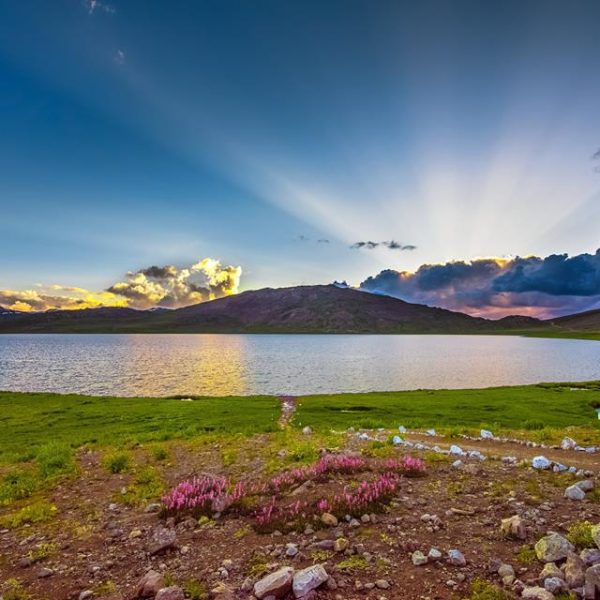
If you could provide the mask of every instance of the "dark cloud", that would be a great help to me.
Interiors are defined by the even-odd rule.
[[[177,277],[178,269],[172,265],[168,265],[163,267],[153,266],[143,269],[137,272],[143,274],[147,277],[157,279],[168,279]]]
[[[390,295],[409,301],[463,311],[483,316],[500,317],[509,314],[527,314],[549,317],[595,308],[600,304],[600,249],[594,254],[583,254],[570,257],[565,254],[549,256],[545,258],[535,257],[517,258],[509,260],[497,259],[480,259],[469,262],[459,261],[442,264],[423,265],[414,273],[385,270],[361,283],[360,288],[366,291]]]
[[[405,245],[398,242],[394,240],[375,242],[371,241],[360,241],[356,242],[349,247],[352,249],[360,249],[362,248],[370,250],[374,249],[380,246],[383,246],[391,250],[410,251],[415,250],[417,246],[411,245]]]

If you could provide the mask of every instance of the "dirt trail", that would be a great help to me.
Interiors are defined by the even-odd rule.
[[[296,411],[297,405],[297,401],[296,397],[292,396],[278,396],[281,403],[281,415],[278,421],[279,426],[283,429],[288,426],[293,416]]]
[[[494,440],[470,440],[459,438],[447,438],[443,436],[430,436],[423,434],[408,434],[401,434],[404,439],[414,442],[418,441],[425,442],[431,445],[438,445],[445,449],[454,444],[465,450],[477,450],[487,455],[514,456],[518,459],[531,459],[536,456],[542,455],[555,462],[584,469],[598,470],[600,466],[600,454],[571,450],[566,450],[551,448],[529,447],[515,442]]]

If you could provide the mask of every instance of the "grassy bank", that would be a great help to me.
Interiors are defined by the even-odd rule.
[[[67,445],[74,448],[86,445],[108,446],[136,442],[157,441],[194,438],[207,433],[222,434],[251,434],[276,430],[280,407],[279,401],[273,397],[259,397],[202,398],[191,401],[176,399],[95,397],[90,396],[31,393],[0,392],[0,462],[10,462],[36,455],[38,449],[50,443]]]
[[[400,425],[416,428],[430,428],[468,430],[483,427],[494,430],[515,431],[563,430],[568,427],[577,427],[589,430],[588,439],[600,441],[600,423],[593,408],[600,405],[600,382],[564,383],[463,390],[423,390],[403,392],[309,396],[301,399],[295,420],[298,425],[308,425],[317,430],[353,427],[376,428],[381,427],[394,428]]]

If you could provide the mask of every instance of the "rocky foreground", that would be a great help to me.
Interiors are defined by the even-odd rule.
[[[541,449],[508,440],[447,440],[435,436],[403,434],[401,442],[387,443],[390,432],[346,432],[335,448],[319,448],[320,457],[300,468],[287,467],[298,448],[272,448],[265,436],[243,441],[234,455],[219,441],[193,446],[175,443],[168,446],[168,458],[151,456],[144,447],[134,449],[135,465],[112,474],[96,451],[81,451],[78,477],[69,479],[33,503],[27,514],[13,508],[2,511],[0,537],[0,577],[3,600],[43,599],[172,600],[211,598],[267,600],[301,598],[329,599],[472,598],[478,600],[600,598],[600,502],[597,455],[571,445]],[[158,476],[162,486],[147,494],[149,469]],[[297,447],[307,450],[313,437],[308,429]]]

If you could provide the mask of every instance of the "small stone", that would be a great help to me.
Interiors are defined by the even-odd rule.
[[[596,549],[586,549],[582,550],[580,554],[580,558],[582,559],[586,566],[592,566],[600,563],[600,549]]]
[[[562,578],[563,574],[560,568],[553,562],[550,562],[545,564],[539,576],[539,580],[543,581],[548,578],[555,577]]]
[[[594,489],[595,485],[594,486],[594,481],[589,479],[578,481],[575,485],[581,489],[585,492],[591,491]]]
[[[329,513],[323,513],[320,518],[322,523],[327,526],[334,527],[338,525],[338,520],[333,514]]]
[[[600,549],[600,524],[597,524],[591,528],[591,535],[597,547]]]
[[[134,529],[130,532],[129,537],[131,539],[133,539],[138,538],[142,536],[142,531],[139,529]]]
[[[316,589],[327,581],[329,576],[322,565],[317,564],[296,572],[293,576],[293,585],[292,587],[295,598],[304,598],[312,591]]]
[[[466,560],[463,554],[457,549],[452,549],[447,552],[448,557],[448,561],[451,565],[456,566],[466,566]]]
[[[585,499],[585,491],[575,484],[567,487],[564,493],[564,497],[571,500],[580,501]]]
[[[390,585],[388,581],[384,579],[380,579],[375,582],[375,586],[379,589],[389,589]]]
[[[94,597],[94,592],[91,590],[84,590],[79,594],[78,599],[79,600],[89,600]]]
[[[150,570],[141,578],[136,587],[133,597],[137,599],[148,598],[154,598],[160,589],[165,588],[165,582],[163,576],[159,573],[153,570]]]
[[[543,562],[555,562],[566,558],[568,554],[574,550],[574,546],[565,537],[553,532],[540,539],[535,545],[535,551],[539,560]]]
[[[334,543],[334,550],[337,552],[344,552],[349,546],[349,542],[350,541],[345,538],[337,538]]]
[[[515,575],[514,569],[510,564],[504,563],[502,564],[501,564],[497,572],[500,578],[510,577],[514,577]]]
[[[156,595],[155,600],[185,600],[185,596],[183,591],[181,587],[175,586],[171,586],[169,587],[160,589]]]
[[[288,543],[287,545],[286,543],[286,550],[285,554],[289,557],[293,557],[297,555],[299,551],[297,545],[292,543]]]
[[[431,560],[436,561],[441,559],[443,555],[441,551],[436,548],[431,548],[428,553],[427,557]]]
[[[37,576],[38,578],[42,579],[50,577],[55,573],[52,569],[45,567],[43,567],[38,571]]]
[[[268,575],[254,584],[254,595],[260,600],[262,600],[269,596],[277,598],[283,598],[292,588],[294,570],[290,567],[283,567],[277,571]]]
[[[302,433],[305,435],[311,435],[313,432],[311,428],[312,427],[306,426],[302,429]]]
[[[515,515],[501,520],[500,530],[503,535],[510,538],[524,540],[527,536],[525,525],[522,519],[519,515]]]
[[[144,511],[146,513],[157,513],[161,511],[162,507],[163,506],[159,503],[151,503],[146,506],[146,507]]]
[[[158,554],[174,547],[177,543],[177,538],[174,530],[162,527],[159,527],[153,531],[152,538],[148,550],[150,555]]]
[[[372,520],[371,519],[370,515],[367,514],[363,514],[361,517],[361,522],[364,524],[368,523]]]
[[[413,551],[411,558],[412,562],[415,566],[419,566],[427,564],[428,560],[428,558],[420,551],[415,551],[414,553]]]

